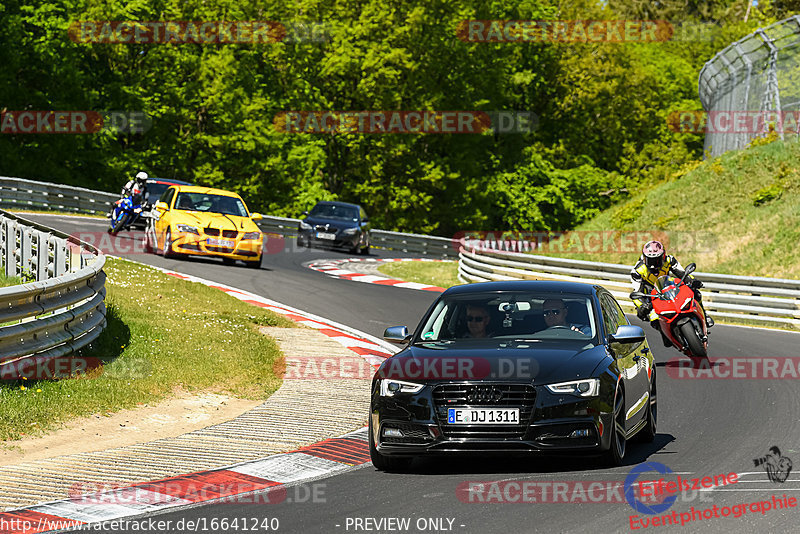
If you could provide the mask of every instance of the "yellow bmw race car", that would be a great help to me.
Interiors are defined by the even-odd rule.
[[[198,186],[176,185],[168,188],[154,206],[145,239],[146,248],[167,257],[177,257],[185,255],[219,256],[228,264],[240,260],[250,267],[259,268],[261,263],[263,234],[254,221],[263,219],[259,213],[250,213],[240,196],[230,191]]]

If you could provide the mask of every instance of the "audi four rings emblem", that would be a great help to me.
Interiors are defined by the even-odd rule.
[[[499,388],[492,386],[476,386],[468,388],[466,398],[468,402],[497,402],[501,400],[503,396],[503,392]]]

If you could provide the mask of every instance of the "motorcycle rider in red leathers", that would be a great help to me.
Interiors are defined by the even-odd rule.
[[[633,290],[647,294],[651,292],[660,277],[666,275],[682,278],[684,274],[684,269],[675,257],[666,253],[665,247],[658,241],[653,240],[646,243],[642,250],[642,254],[630,273]],[[650,299],[634,299],[633,301],[637,309],[637,316],[644,321],[650,321],[651,326],[661,332],[663,342],[666,347],[673,345],[667,336],[661,331],[658,316],[653,310]],[[702,297],[699,291],[703,286],[702,282],[689,275],[686,282],[694,292],[695,299],[702,310],[705,317],[707,328],[713,327],[714,323],[713,319],[708,315],[702,303]]]

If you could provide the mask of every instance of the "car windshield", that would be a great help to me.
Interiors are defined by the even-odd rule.
[[[504,291],[500,292],[457,295],[441,298],[425,321],[416,343],[446,342],[464,339],[492,339],[506,341],[510,339],[543,340],[567,339],[584,341],[594,338],[597,331],[591,298],[584,295],[573,295],[558,293]]]
[[[175,209],[179,210],[218,213],[226,215],[231,215],[245,217],[249,216],[244,204],[239,198],[221,195],[193,192],[180,192],[175,203]]]
[[[330,219],[347,220],[358,221],[358,210],[356,207],[331,204],[318,204],[310,211],[310,216]]]

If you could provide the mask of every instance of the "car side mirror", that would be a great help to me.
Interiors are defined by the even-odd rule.
[[[627,344],[642,343],[645,339],[645,335],[644,331],[641,327],[633,325],[624,325],[618,327],[617,331],[613,334],[608,336],[609,343]]]
[[[156,209],[163,212],[169,210],[167,203],[160,201],[154,205],[155,209]]]
[[[263,215],[259,213],[251,213],[251,220],[256,221],[261,220],[263,219]]]
[[[308,210],[304,211],[303,210],[302,215],[307,216],[309,216],[310,215],[308,211],[306,211]]]
[[[406,326],[395,326],[384,329],[386,330],[383,335],[383,339],[390,342],[398,344],[404,344],[410,341],[411,337]]]

